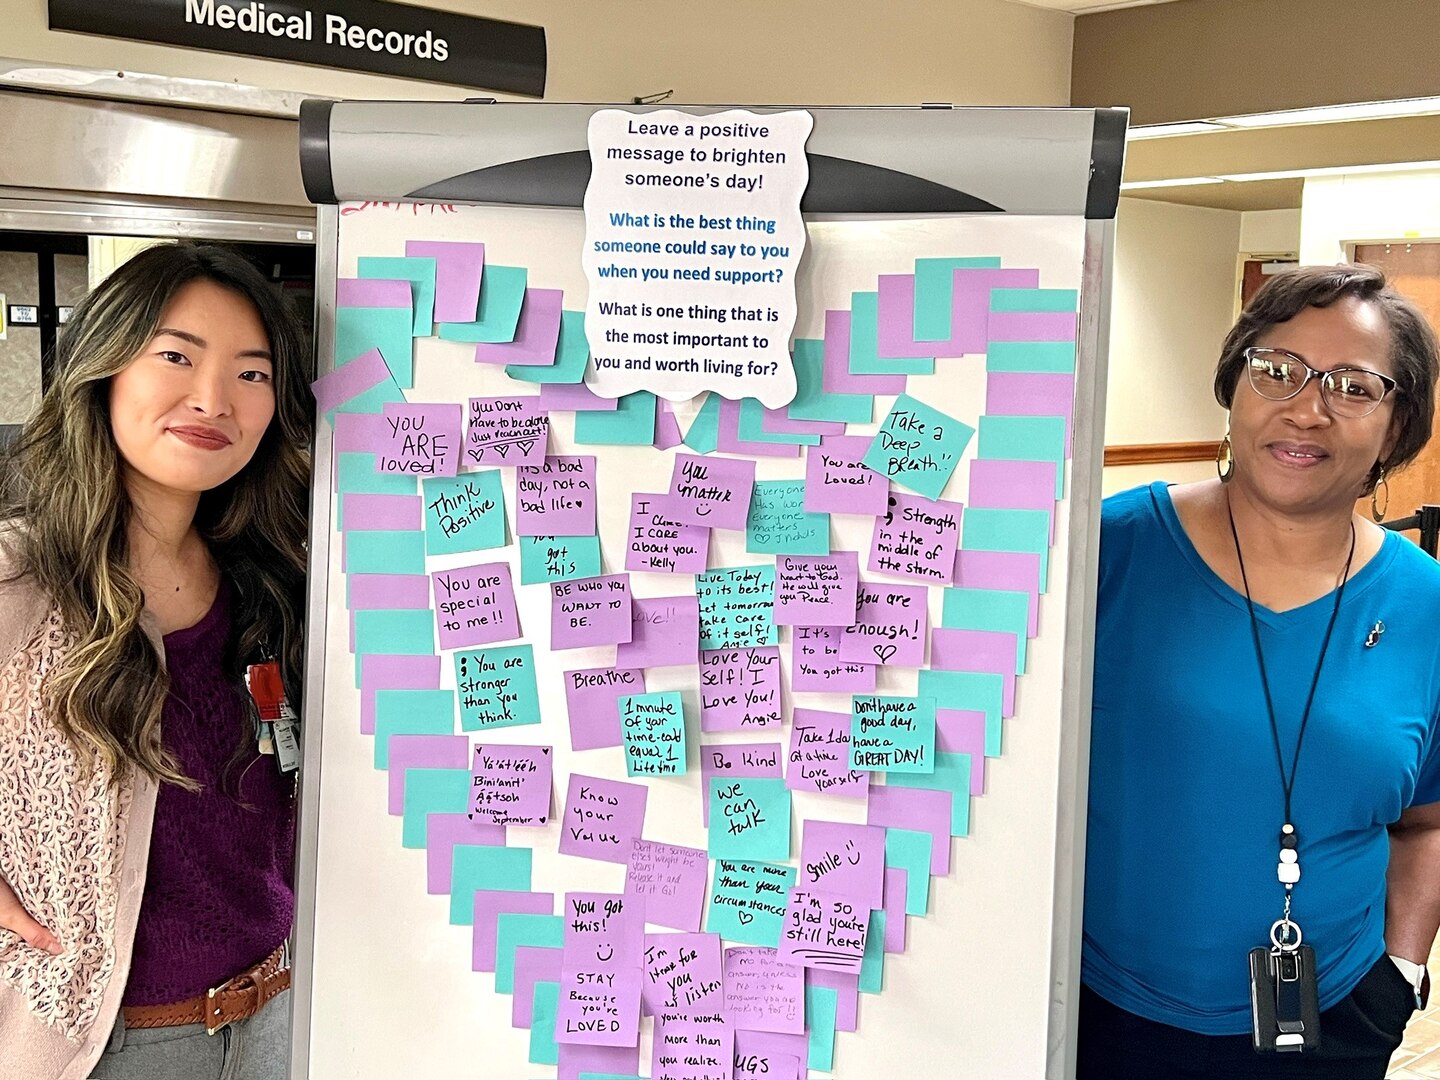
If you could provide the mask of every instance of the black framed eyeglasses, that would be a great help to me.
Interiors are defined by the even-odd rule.
[[[1300,356],[1284,349],[1249,347],[1244,352],[1250,387],[1261,396],[1274,401],[1288,400],[1299,394],[1312,379],[1319,379],[1322,401],[1335,416],[1358,418],[1372,414],[1385,398],[1396,391],[1396,381],[1389,376],[1361,367],[1339,367],[1324,372],[1314,369]]]

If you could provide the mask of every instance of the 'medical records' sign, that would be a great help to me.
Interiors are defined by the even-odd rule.
[[[374,0],[248,0],[242,3],[217,0],[126,0],[102,5],[91,0],[49,0],[49,28],[382,74],[543,97],[546,73],[545,28]]]

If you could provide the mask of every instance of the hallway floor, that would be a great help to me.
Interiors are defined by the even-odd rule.
[[[1439,996],[1432,990],[1429,1008],[1413,1018],[1407,1028],[1405,1041],[1393,1057],[1388,1075],[1389,1080],[1440,1080],[1440,1001]],[[1440,942],[1433,948],[1428,967],[1432,973],[1440,973]]]

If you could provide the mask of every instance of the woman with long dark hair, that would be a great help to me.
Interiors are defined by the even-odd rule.
[[[59,1078],[281,1077],[288,1049],[285,943],[292,923],[293,777],[275,746],[278,699],[299,708],[309,465],[313,418],[304,332],[284,301],[245,259],[222,247],[181,242],[149,248],[123,265],[76,307],[57,344],[53,380],[36,412],[0,465],[0,1073],[32,1080]]]

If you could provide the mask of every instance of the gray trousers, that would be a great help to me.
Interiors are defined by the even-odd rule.
[[[232,1024],[213,1035],[207,1035],[203,1024],[158,1028],[125,1030],[123,1016],[116,1022],[107,1049],[91,1074],[91,1080],[287,1080],[289,1073],[290,1017],[290,994],[288,990],[271,1000],[255,1017]]]

